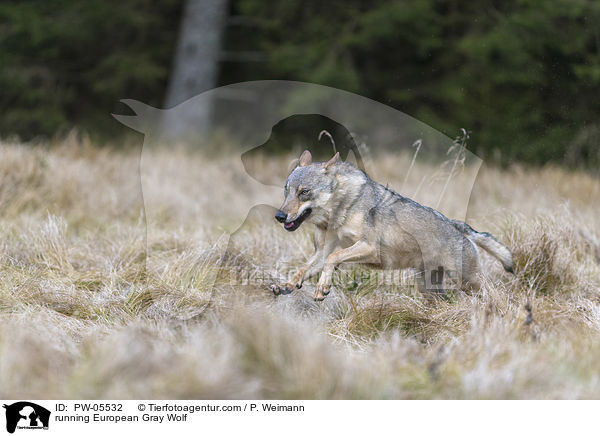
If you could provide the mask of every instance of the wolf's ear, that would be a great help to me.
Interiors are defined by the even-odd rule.
[[[299,161],[298,165],[301,167],[306,166],[312,163],[312,157],[311,153],[307,150],[305,150],[302,154]]]
[[[326,169],[327,169],[332,165],[336,163],[340,158],[339,152],[336,152],[336,153],[329,161],[322,164],[322,166]]]

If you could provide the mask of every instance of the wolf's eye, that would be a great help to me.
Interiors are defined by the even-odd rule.
[[[310,192],[310,190],[308,189],[303,189],[298,193],[298,197],[301,199],[308,199]]]

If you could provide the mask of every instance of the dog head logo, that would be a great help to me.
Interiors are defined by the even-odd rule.
[[[296,154],[300,150],[309,150],[315,161],[325,161],[338,151],[341,160],[345,161],[352,157],[355,161],[358,168],[366,172],[365,166],[362,155],[352,135],[343,125],[328,117],[318,114],[296,114],[283,119],[273,126],[268,139],[262,144],[242,154],[241,158],[247,173],[253,178],[266,185],[270,184],[277,180],[280,187],[288,176],[288,168],[283,167],[267,173],[259,166],[264,158],[287,154]]]
[[[235,236],[244,234],[244,230],[275,223],[274,218],[281,204],[282,191],[289,174],[298,165],[300,152],[308,149],[314,162],[326,162],[336,155],[370,175],[373,159],[383,155],[407,158],[389,161],[384,173],[373,174],[380,183],[424,205],[430,206],[444,214],[460,220],[465,220],[472,188],[481,163],[480,159],[463,147],[457,147],[452,139],[408,115],[370,99],[337,89],[308,83],[281,81],[257,81],[229,85],[204,92],[170,109],[157,109],[133,100],[122,100],[136,115],[114,115],[116,119],[144,135],[140,171],[147,238],[161,234],[161,225],[167,218],[170,224],[184,228],[189,224],[190,207],[179,213],[178,208],[181,203],[194,205],[196,228],[217,228],[227,236],[219,240],[216,257],[226,261],[230,249],[238,244]],[[218,165],[203,165],[209,160],[192,157],[184,167],[169,160],[169,154],[181,152],[177,146],[183,143],[200,152],[189,156],[218,154]],[[298,237],[279,226],[288,239]],[[244,256],[244,246],[235,251],[235,256]],[[148,244],[147,257],[153,257],[152,246]],[[172,186],[182,186],[174,196]],[[415,167],[415,161],[424,163]]]
[[[22,401],[8,405],[4,405],[6,417],[6,428],[9,433],[14,433],[16,429],[48,429],[50,416],[51,412],[45,408],[34,403]]]

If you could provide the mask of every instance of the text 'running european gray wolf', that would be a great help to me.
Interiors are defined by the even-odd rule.
[[[285,201],[274,217],[289,231],[294,231],[305,221],[315,224],[315,252],[287,284],[271,286],[275,295],[301,287],[304,280],[321,273],[315,290],[314,299],[320,301],[329,293],[334,269],[342,263],[360,263],[372,268],[389,269],[417,269],[419,290],[441,292],[455,285],[469,290],[479,290],[481,266],[479,248],[483,249],[499,260],[506,271],[513,272],[512,253],[490,234],[473,230],[467,223],[448,219],[437,211],[405,197],[370,179],[368,175],[349,163],[340,161],[338,152],[329,162],[312,162],[311,153],[307,150],[302,153],[298,165],[289,175],[284,188]]]

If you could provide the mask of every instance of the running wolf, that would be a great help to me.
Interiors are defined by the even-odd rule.
[[[289,231],[295,231],[305,221],[315,224],[315,252],[287,284],[271,286],[275,295],[301,287],[304,280],[321,272],[313,298],[320,302],[329,293],[334,269],[344,262],[361,263],[373,268],[390,269],[415,268],[419,273],[418,285],[420,289],[442,291],[454,283],[464,289],[479,290],[480,257],[479,248],[483,249],[499,260],[506,271],[513,272],[512,253],[490,234],[476,231],[464,222],[449,219],[437,211],[403,196],[374,181],[364,172],[347,162],[341,162],[338,153],[327,162],[312,162],[311,153],[307,150],[302,153],[298,165],[289,175],[284,188],[285,200],[274,217]]]

